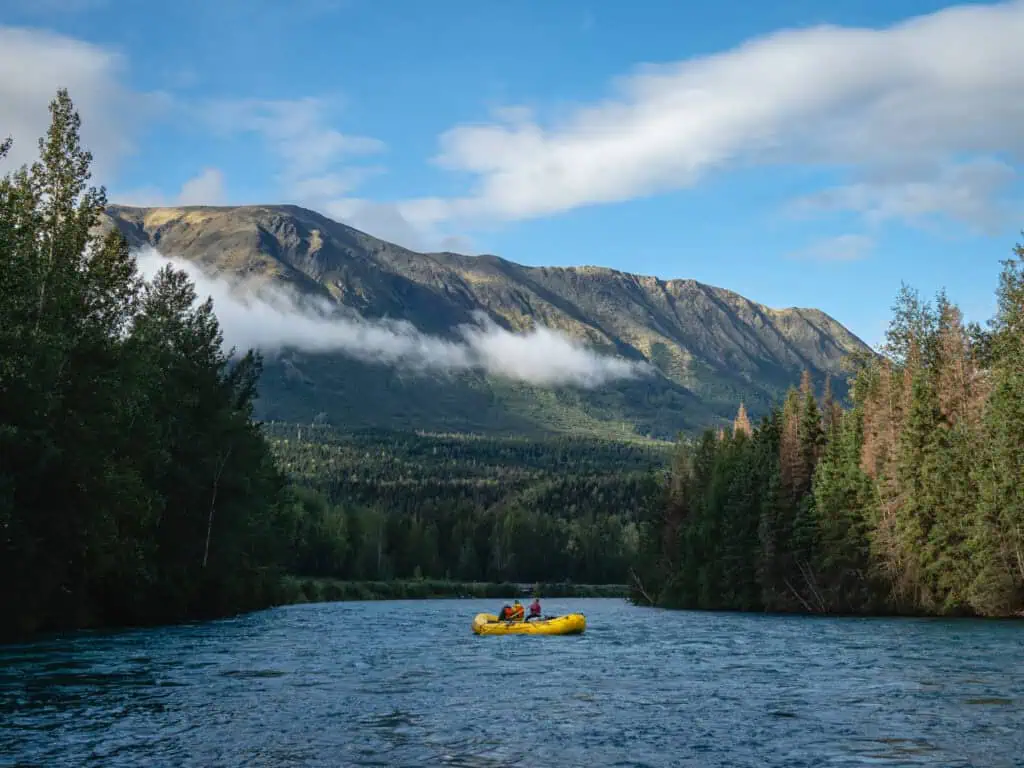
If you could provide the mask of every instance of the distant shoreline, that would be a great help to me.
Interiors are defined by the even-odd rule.
[[[379,601],[417,599],[498,599],[531,598],[535,595],[541,598],[627,598],[629,593],[628,585],[603,585],[560,583],[515,583],[469,582],[423,579],[402,579],[382,581],[347,581],[325,578],[287,576],[283,579],[280,605],[320,602]]]
[[[315,603],[336,602],[448,599],[524,600],[537,595],[541,600],[561,598],[609,598],[628,599],[629,585],[604,585],[561,583],[468,582],[425,579],[401,579],[381,581],[349,581],[325,578],[284,575],[273,598],[241,610],[184,617],[179,620],[124,623],[93,622],[76,627],[47,627],[0,636],[0,647],[28,643],[80,632],[119,632],[145,628],[172,627],[188,624],[210,622],[242,616],[276,607]]]

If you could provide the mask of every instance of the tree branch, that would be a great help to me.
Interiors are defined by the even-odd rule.
[[[203,560],[201,565],[204,569],[207,567],[215,505],[220,479],[232,452],[233,445],[229,447],[215,474],[210,502]]]
[[[813,613],[815,612],[813,608],[795,588],[794,588],[787,578],[783,581],[793,594],[804,606],[808,613]]]
[[[647,602],[652,606],[656,606],[656,601],[652,599],[645,589],[641,581],[633,568],[630,568],[630,573],[636,587]]]

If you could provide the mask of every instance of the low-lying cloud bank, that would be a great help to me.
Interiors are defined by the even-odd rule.
[[[478,324],[458,327],[459,341],[424,334],[406,321],[364,319],[356,315],[346,315],[330,303],[301,300],[281,286],[259,285],[207,275],[189,261],[167,257],[148,245],[135,253],[140,272],[149,280],[167,263],[187,273],[195,285],[200,302],[211,296],[227,347],[240,349],[257,348],[269,355],[289,347],[311,352],[335,352],[363,361],[422,371],[450,373],[472,369],[541,386],[572,385],[591,389],[613,381],[645,375],[653,371],[646,363],[600,354],[553,330],[541,326],[525,334],[514,334],[499,326],[482,313],[477,313]]]

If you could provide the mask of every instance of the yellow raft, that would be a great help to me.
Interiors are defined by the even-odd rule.
[[[584,633],[586,625],[586,617],[580,613],[574,613],[546,619],[511,621],[500,621],[496,615],[485,613],[479,613],[474,619],[472,625],[473,632],[478,635],[497,635],[520,634],[551,635],[572,635]]]

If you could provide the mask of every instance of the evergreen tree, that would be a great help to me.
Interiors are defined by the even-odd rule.
[[[684,542],[659,580],[649,581],[647,591],[665,605],[812,612],[1016,615],[1024,609],[1024,458],[1024,251],[1019,246],[1000,277],[998,314],[986,331],[964,324],[959,309],[940,291],[933,308],[906,285],[901,286],[882,355],[850,360],[852,408],[845,411],[834,401],[829,380],[819,408],[808,373],[751,433],[738,415],[731,432],[717,438],[709,431],[685,474],[688,515],[674,518],[671,539]],[[668,593],[658,590],[665,581],[686,586]]]
[[[834,428],[834,439],[830,441],[816,472],[814,481],[815,511],[819,545],[814,558],[815,571],[819,574],[827,610],[832,612],[853,613],[871,610],[874,591],[871,581],[871,561],[868,534],[875,494],[870,479],[861,468],[862,412],[856,408],[843,415]]]
[[[899,503],[895,509],[892,546],[899,552],[899,561],[902,567],[893,583],[896,599],[909,610],[921,607],[927,610],[934,609],[936,596],[922,573],[928,563],[921,561],[929,555],[925,544],[929,539],[934,522],[935,500],[929,493],[931,489],[925,481],[925,466],[936,461],[936,452],[942,449],[936,440],[941,420],[937,397],[927,372],[919,371],[913,381],[906,425],[901,434],[897,479],[901,490]]]
[[[978,572],[973,584],[971,602],[980,613],[1004,615],[1020,608],[1024,602],[1024,485],[1020,482],[1024,475],[1024,260],[1024,249],[1019,246],[1014,251],[1015,257],[1004,261],[997,296],[997,312],[993,326],[992,390],[984,424],[986,453],[978,470],[980,501],[973,539],[973,546]]]
[[[229,364],[210,303],[194,308],[195,293],[183,274],[168,270],[145,286],[122,235],[98,227],[107,200],[102,189],[89,188],[91,155],[79,145],[80,120],[66,91],[60,90],[50,106],[51,126],[39,146],[40,160],[0,180],[0,470],[0,594],[6,619],[3,634],[18,635],[39,629],[170,620],[192,616],[223,614],[272,601],[277,580],[280,477],[266,441],[250,418],[260,361],[250,353]]]

